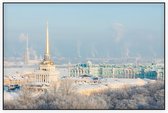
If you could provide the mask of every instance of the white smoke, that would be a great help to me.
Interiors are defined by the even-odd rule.
[[[115,38],[115,42],[117,42],[118,43],[123,37],[125,30],[124,25],[120,23],[113,23],[112,25],[113,33],[114,31],[113,37]]]
[[[126,48],[126,57],[129,57],[130,52],[129,48]]]
[[[98,53],[96,48],[94,44],[92,44],[91,51],[91,56],[95,58],[96,57]]]
[[[32,48],[30,48],[30,50],[29,48],[30,54],[33,60],[34,58],[36,60],[37,59],[37,55],[36,51]]]
[[[22,41],[26,41],[27,37],[27,34],[23,33],[22,32],[19,36],[19,40]]]

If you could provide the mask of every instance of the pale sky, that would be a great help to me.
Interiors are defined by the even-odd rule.
[[[50,46],[51,56],[75,57],[80,56],[84,58],[87,57],[117,57],[130,56],[134,57],[138,56],[145,57],[163,57],[164,55],[164,4],[4,4],[4,51],[5,57],[22,56],[25,50],[26,44],[24,38],[27,33],[29,37],[29,45],[31,52],[35,52],[39,55],[43,55],[45,46],[46,26],[46,22],[48,19],[49,30]]]

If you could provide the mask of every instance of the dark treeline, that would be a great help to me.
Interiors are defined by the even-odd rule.
[[[148,85],[142,86],[127,87],[120,89],[116,90],[112,89],[105,90],[100,93],[95,93],[89,96],[78,94],[80,93],[74,93],[75,88],[74,90],[71,85],[64,85],[67,84],[71,84],[66,81],[65,81],[63,82],[62,83],[62,87],[58,89],[51,92],[46,92],[43,94],[37,97],[38,96],[34,97],[31,96],[31,92],[27,90],[23,90],[21,91],[19,96],[15,100],[9,101],[5,100],[4,103],[4,109],[165,109],[165,97],[164,92],[165,86],[164,88],[164,83],[158,81],[154,83],[146,84]]]

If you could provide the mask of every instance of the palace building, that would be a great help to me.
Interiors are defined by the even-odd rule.
[[[145,65],[140,66],[130,65],[120,65],[102,64],[92,64],[91,61],[86,62],[88,63],[82,64],[78,64],[68,69],[69,71],[69,76],[72,77],[79,77],[83,75],[89,75],[99,77],[116,78],[134,79],[139,78],[144,78],[158,80],[164,80],[164,68],[163,66],[151,65],[145,66]]]
[[[96,76],[115,78],[137,78],[136,73],[135,75],[135,70],[132,68],[126,67],[128,68],[121,67],[117,67],[112,65],[104,64],[95,65],[91,63],[93,62],[89,61],[85,64],[79,64],[75,66],[70,69],[70,73],[69,76],[74,77],[78,77],[82,75],[89,75]]]

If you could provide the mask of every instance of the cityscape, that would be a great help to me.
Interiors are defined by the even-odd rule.
[[[165,109],[165,84],[164,33],[164,4],[101,4],[57,4],[6,4],[4,6],[4,65],[3,86],[4,90],[3,97],[4,101],[3,109],[7,110],[11,109],[13,110],[17,109],[21,110],[25,109],[30,110],[36,109],[44,110],[59,109],[66,110],[82,109],[121,110],[142,110],[146,109],[155,110],[161,110]],[[37,20],[46,15],[48,19]],[[109,18],[113,19],[110,24],[108,22]],[[119,22],[113,22],[116,18]],[[130,18],[135,19],[131,22]],[[18,14],[13,16],[14,12]],[[59,28],[55,27],[57,23]],[[107,28],[106,25],[112,26]],[[70,37],[76,36],[75,39]],[[33,16],[37,13],[37,17]],[[109,16],[110,12],[113,16]],[[58,15],[53,17],[53,14]],[[17,23],[11,23],[15,21]]]

